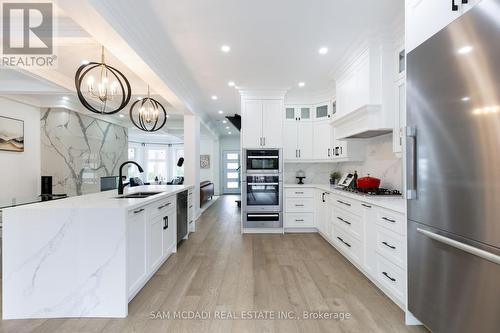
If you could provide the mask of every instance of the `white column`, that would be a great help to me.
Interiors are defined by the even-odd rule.
[[[194,194],[195,217],[198,218],[200,214],[200,119],[194,115],[184,115],[184,168],[185,184],[190,185],[194,185],[193,196]]]

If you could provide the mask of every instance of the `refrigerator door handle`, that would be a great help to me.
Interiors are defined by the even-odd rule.
[[[434,240],[445,244],[463,251],[494,263],[500,265],[500,256],[492,253],[472,246],[449,238],[420,228],[416,228],[418,232]]]
[[[407,190],[406,195],[408,200],[413,200],[417,199],[417,160],[416,156],[417,144],[417,132],[416,127],[406,127],[407,145],[406,150],[407,148]]]

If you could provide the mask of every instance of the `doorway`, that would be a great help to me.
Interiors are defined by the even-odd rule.
[[[240,151],[236,150],[224,150],[223,153],[223,188],[225,194],[240,194],[241,192],[240,183],[241,185],[240,176]]]

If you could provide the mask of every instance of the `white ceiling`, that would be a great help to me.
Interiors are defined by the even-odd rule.
[[[176,65],[176,71],[184,88],[189,88],[189,94],[184,94],[190,104],[202,109],[214,120],[221,120],[224,116],[239,112],[239,94],[235,89],[228,86],[226,82],[233,80],[239,87],[252,88],[290,88],[290,93],[298,92],[303,93],[322,91],[334,88],[334,74],[346,59],[347,55],[364,39],[391,29],[397,21],[403,20],[404,0],[316,0],[312,1],[298,0],[293,1],[287,0],[214,0],[210,1],[190,0],[146,0],[142,1],[126,0],[121,1],[101,0],[101,13],[121,30],[122,35],[141,39],[142,51],[148,52],[147,44],[154,43],[157,50],[170,50],[165,55],[164,69],[168,62]],[[318,54],[318,49],[323,46],[328,47],[329,53],[323,56]],[[230,53],[222,53],[220,47],[224,44],[232,46]],[[298,81],[306,82],[304,88],[297,88]],[[162,71],[161,60],[157,60],[157,67]],[[217,102],[210,99],[213,94],[218,96]],[[135,31],[124,29],[125,23]],[[217,110],[224,110],[224,115],[219,114]]]
[[[72,86],[73,74],[82,59],[92,60],[99,57],[98,40],[110,49],[120,50],[116,57],[108,53],[108,61],[123,70],[132,83],[134,92],[143,92],[146,86],[145,78],[152,76],[138,69],[137,61],[125,61],[130,69],[117,59],[141,59],[167,89],[167,94],[158,84],[150,83],[163,97],[162,102],[174,105],[169,112],[184,113],[179,109],[180,103],[189,111],[198,114],[221,134],[227,134],[226,125],[232,133],[236,132],[232,124],[221,124],[225,116],[239,113],[239,91],[227,85],[228,81],[233,80],[239,88],[258,88],[289,89],[289,95],[305,95],[334,90],[335,74],[361,42],[371,37],[389,33],[403,20],[404,1],[400,0],[266,0],[182,0],[120,0],[54,0],[65,13],[60,15],[59,40],[60,65],[57,73],[37,73],[44,77],[50,76],[62,87]],[[134,55],[125,57],[123,44],[113,45],[116,39],[124,40]],[[230,53],[222,53],[220,47],[224,44],[232,46]],[[328,55],[318,55],[318,49],[323,46],[328,47]],[[305,82],[303,89],[296,86],[299,81]],[[211,99],[212,94],[219,96],[216,101]]]

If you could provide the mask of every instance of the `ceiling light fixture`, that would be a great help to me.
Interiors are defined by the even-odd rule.
[[[319,48],[318,52],[320,55],[324,55],[328,53],[328,48],[326,47],[323,47]]]
[[[462,54],[467,54],[471,52],[472,52],[473,48],[472,46],[468,45],[463,47],[462,47],[457,50],[457,53],[461,54],[464,55]]]
[[[227,126],[226,125],[225,129],[229,129],[231,127]]]
[[[212,95],[211,98],[212,100],[216,100],[219,98],[215,95]]]
[[[233,87],[235,86],[235,82],[233,81],[229,81],[228,84],[228,86]]]
[[[222,45],[221,47],[221,51],[225,53],[226,53],[230,52],[231,48],[229,45]]]
[[[233,132],[228,132],[229,135],[233,134],[231,133]]]
[[[87,60],[82,60],[81,63],[81,65],[88,65],[90,62]]]
[[[305,82],[299,82],[298,85],[298,87],[304,87],[305,86]]]
[[[114,114],[126,107],[131,97],[131,89],[130,84],[125,76],[115,68],[106,64],[104,56],[104,47],[101,47],[101,62],[89,62],[80,66],[75,75],[75,84],[78,97],[83,106],[87,109],[95,113],[102,114]],[[113,101],[118,101],[118,103],[109,103]],[[82,85],[86,86],[83,91]]]
[[[65,96],[64,97],[63,95],[62,100],[67,101],[69,100],[69,97]]]
[[[225,124],[228,122],[225,120],[223,120],[222,123]]]
[[[124,118],[124,115],[122,114],[119,115],[120,118]]]
[[[162,128],[165,124],[168,116],[166,112],[164,107],[155,99],[151,98],[149,86],[148,87],[147,97],[145,97],[140,100],[135,101],[130,108],[129,113],[130,118],[133,124],[138,128],[144,131],[149,132],[155,132]]]
[[[466,96],[460,99],[464,102],[466,102],[470,100],[470,97]]]
[[[221,110],[218,111],[219,114],[223,114],[223,111]]]

